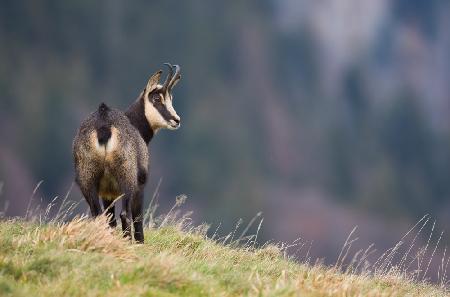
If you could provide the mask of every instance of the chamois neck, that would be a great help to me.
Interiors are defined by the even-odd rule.
[[[145,110],[143,98],[141,95],[134,103],[129,106],[125,113],[129,120],[132,125],[137,128],[141,136],[147,145],[151,140],[154,134],[154,132],[148,122],[145,116]]]

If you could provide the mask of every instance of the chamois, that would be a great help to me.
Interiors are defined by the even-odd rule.
[[[164,84],[159,84],[162,72],[158,71],[151,76],[145,88],[135,102],[131,104],[125,112],[109,107],[104,103],[100,104],[97,111],[93,112],[82,123],[73,142],[73,153],[75,172],[75,179],[90,208],[93,217],[100,215],[103,211],[99,200],[102,200],[103,208],[109,219],[109,224],[113,229],[117,224],[114,214],[115,212],[114,200],[121,196],[122,204],[122,210],[120,214],[124,236],[131,238],[131,221],[134,226],[134,240],[139,243],[144,243],[142,215],[143,193],[148,174],[149,154],[147,146],[158,129],[166,128],[174,131],[180,127],[180,119],[172,105],[172,89],[181,78],[179,65],[164,64],[170,69]]]

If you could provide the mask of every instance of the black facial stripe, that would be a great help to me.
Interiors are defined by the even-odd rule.
[[[168,110],[165,105],[160,102],[154,102],[153,104],[154,106],[164,119],[168,122],[170,122],[170,120],[175,120],[175,118]]]
[[[148,94],[148,99],[153,105],[161,115],[164,119],[165,121],[169,122],[172,120],[176,120],[176,119],[168,110],[162,101],[164,97],[161,93],[155,92]]]

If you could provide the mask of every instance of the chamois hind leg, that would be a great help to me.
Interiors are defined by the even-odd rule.
[[[117,224],[117,222],[115,216],[115,205],[113,204],[113,200],[103,199],[102,199],[104,210],[105,208],[105,213],[108,218],[108,222],[110,227],[114,229],[116,228]]]
[[[102,210],[100,205],[99,198],[97,193],[97,189],[93,186],[91,184],[91,186],[84,188],[81,189],[84,196],[86,200],[89,205],[91,213],[92,216],[95,217],[101,214]]]
[[[120,216],[122,224],[122,229],[124,237],[129,237],[131,240],[131,228],[132,218],[131,207],[131,203],[130,203],[132,195],[131,195],[129,191],[128,193],[124,195],[122,202],[122,210],[120,214]]]
[[[143,194],[141,190],[136,193],[131,203],[132,214],[134,227],[134,238],[137,243],[144,243],[143,221],[142,207],[143,195]]]

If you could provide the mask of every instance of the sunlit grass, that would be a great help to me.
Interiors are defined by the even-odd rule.
[[[189,216],[180,214],[176,207],[185,201],[185,197],[178,197],[175,207],[167,215],[156,217],[154,208],[149,209],[146,216],[145,244],[141,245],[131,243],[122,237],[119,229],[111,230],[102,216],[94,220],[87,217],[76,217],[66,222],[60,218],[67,218],[67,210],[71,207],[59,208],[53,220],[39,215],[26,219],[5,219],[0,222],[0,296],[447,296],[445,280],[441,286],[429,284],[390,262],[392,250],[386,252],[377,265],[363,265],[368,250],[355,257],[352,265],[342,266],[352,241],[351,234],[345,243],[336,265],[329,267],[294,261],[288,257],[286,251],[287,245],[267,244],[260,248],[255,247],[256,235],[249,236],[235,230],[225,237],[207,236],[207,226],[192,226]],[[51,213],[46,209],[44,213]]]

